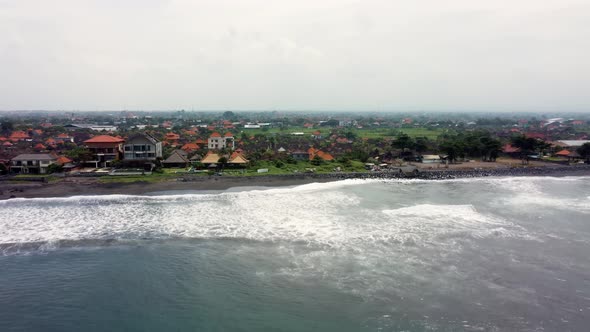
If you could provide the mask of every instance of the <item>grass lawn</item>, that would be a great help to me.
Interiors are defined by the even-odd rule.
[[[278,174],[287,174],[304,173],[308,170],[315,169],[315,173],[333,173],[338,166],[342,172],[365,172],[364,163],[357,161],[351,161],[347,164],[336,162],[324,162],[320,165],[316,166],[306,161],[299,161],[294,164],[284,163],[281,167],[277,167],[275,163],[270,161],[261,161],[250,167],[246,171],[226,169],[223,173],[226,175],[247,176],[258,176]],[[268,169],[268,172],[264,173],[258,173],[257,169]]]

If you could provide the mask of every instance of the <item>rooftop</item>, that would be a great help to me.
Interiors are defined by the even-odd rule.
[[[121,143],[125,141],[123,139],[107,135],[99,135],[91,138],[83,142],[86,143]]]

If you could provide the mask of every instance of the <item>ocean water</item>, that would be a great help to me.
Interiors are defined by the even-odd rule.
[[[590,177],[511,177],[433,181],[411,180],[350,180],[285,188],[234,190],[228,192],[142,196],[121,195],[9,200],[0,202],[0,331],[588,331],[590,327]]]

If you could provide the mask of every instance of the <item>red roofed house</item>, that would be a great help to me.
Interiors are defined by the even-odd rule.
[[[563,150],[562,150],[556,153],[557,156],[566,157],[569,155],[570,155],[571,152],[565,149]]]
[[[55,139],[56,141],[67,142],[73,143],[74,141],[74,137],[69,136],[68,134],[62,133],[55,137]]]
[[[23,131],[13,131],[10,136],[9,139],[10,140],[13,142],[24,141],[29,140],[31,139],[29,135]]]
[[[186,143],[181,147],[181,151],[182,150],[190,154],[191,153],[196,151],[200,149],[199,145],[198,145],[195,143]]]
[[[72,160],[64,156],[61,156],[57,158],[56,162],[60,165],[64,165],[70,163],[72,163]]]
[[[176,141],[180,139],[180,136],[178,134],[174,133],[168,133],[165,135],[165,139],[168,141],[172,142]]]
[[[47,147],[41,143],[39,143],[34,146],[35,151],[36,150],[39,151],[43,151],[47,149]]]
[[[330,154],[314,148],[309,148],[308,151],[309,155],[309,159],[310,161],[314,159],[316,156],[320,158],[325,161],[329,161],[334,160],[334,157]]]
[[[515,147],[511,146],[513,145],[507,144],[503,146],[502,151],[503,153],[511,156],[512,157],[516,157],[520,154],[521,150],[520,148]]]
[[[87,148],[92,152],[93,159],[87,162],[93,164],[97,168],[110,166],[111,162],[115,160],[120,160],[122,155],[122,148],[124,141],[123,139],[106,135],[99,135],[85,141],[84,142]]]
[[[55,147],[57,143],[55,139],[51,138],[49,138],[44,142],[48,145],[52,147]]]

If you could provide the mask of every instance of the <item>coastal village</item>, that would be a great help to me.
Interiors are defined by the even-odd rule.
[[[358,117],[351,114],[338,115],[283,113],[275,112],[247,113],[232,112],[204,113],[179,111],[166,113],[126,112],[111,114],[100,113],[8,114],[0,119],[0,173],[6,178],[17,180],[52,174],[70,176],[125,177],[173,174],[236,175],[354,172],[376,172],[401,171],[404,167],[422,171],[441,168],[516,167],[539,166],[543,164],[580,164],[590,160],[590,125],[587,118],[538,118],[531,116],[477,117],[458,114],[410,116],[391,114]]]

